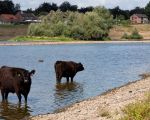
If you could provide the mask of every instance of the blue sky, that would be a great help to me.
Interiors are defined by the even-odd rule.
[[[118,6],[122,9],[132,9],[138,6],[142,7],[146,7],[145,6],[150,0],[67,0],[70,3],[73,5],[78,5],[80,7],[95,6],[100,6],[98,5],[104,6],[108,8],[113,8],[117,6]],[[44,2],[48,2],[53,3],[51,2],[58,4],[56,5],[60,5],[62,2],[66,1],[66,0],[11,0],[15,3],[19,3],[21,5],[21,9],[24,10],[28,8],[32,8],[33,9],[37,8],[40,4]]]

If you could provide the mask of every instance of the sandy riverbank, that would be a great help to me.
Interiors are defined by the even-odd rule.
[[[62,42],[55,42],[41,41],[37,41],[31,42],[33,41],[25,42],[14,42],[2,41],[0,42],[0,46],[13,46],[28,45],[52,45],[67,44],[92,44],[107,43],[150,43],[150,40],[136,41],[137,40],[133,41],[76,41]]]
[[[142,100],[145,96],[145,92],[146,93],[150,92],[150,77],[143,79],[126,85],[119,88],[114,89],[106,93],[101,95],[75,104],[69,107],[68,107],[61,112],[52,114],[40,115],[31,117],[32,120],[116,120],[120,118],[123,114],[122,112],[122,108],[123,108],[130,103],[132,103],[138,100]],[[110,114],[106,116],[103,115],[106,113]]]

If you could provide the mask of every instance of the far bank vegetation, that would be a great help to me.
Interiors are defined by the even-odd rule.
[[[138,30],[136,29],[134,29],[131,34],[132,35],[129,35],[126,33],[123,34],[122,39],[143,39],[143,36],[139,34]]]
[[[43,18],[41,23],[34,23],[29,26],[28,31],[28,35],[32,36],[36,36],[59,37],[67,37],[79,40],[103,40],[108,39],[108,35],[109,31],[112,27],[113,22],[113,18],[109,11],[103,7],[97,7],[91,12],[86,12],[85,14],[83,13],[67,11],[68,12],[63,12],[59,10],[55,11],[51,11],[48,15]]]

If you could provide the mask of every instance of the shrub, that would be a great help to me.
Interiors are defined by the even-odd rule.
[[[136,30],[138,29],[134,29],[134,30],[131,35],[129,35],[126,33],[125,32],[121,38],[124,39],[143,39],[143,36],[139,34],[140,33]]]
[[[43,24],[36,24],[32,23],[29,27],[28,30],[28,34],[30,34],[32,36],[43,36],[44,34],[44,29],[42,25]]]
[[[70,30],[70,35],[69,36],[75,39],[82,39],[82,38],[84,35],[84,29],[82,28],[78,25],[74,25]]]
[[[48,36],[60,36],[71,37],[76,39],[93,40],[105,40],[108,36],[109,29],[112,27],[112,17],[108,10],[103,7],[97,7],[91,12],[87,12],[86,14],[75,12],[62,12],[59,10],[55,12],[56,11],[52,11],[46,16],[42,19],[42,23],[38,24],[31,24],[29,27],[28,31],[28,35],[35,36],[39,36],[43,35]]]
[[[129,27],[131,24],[130,20],[121,20],[120,24],[125,27]]]
[[[134,29],[134,30],[130,36],[130,39],[143,39],[143,36],[139,34],[140,33],[136,30],[138,29]]]
[[[125,32],[121,38],[124,39],[129,39],[129,35],[126,33]]]
[[[57,24],[52,25],[51,30],[53,32],[53,36],[60,36],[64,34],[64,29],[66,29],[65,23],[64,25],[60,20]]]

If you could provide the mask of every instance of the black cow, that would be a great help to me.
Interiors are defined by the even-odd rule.
[[[7,102],[8,95],[11,91],[11,93],[16,93],[18,97],[20,103],[21,101],[21,95],[23,95],[25,99],[25,102],[27,102],[27,97],[30,90],[31,82],[31,77],[35,72],[35,70],[32,70],[30,73],[29,71],[22,68],[19,68],[11,67],[4,66],[0,68],[0,86],[2,98],[3,102],[4,101],[6,100]]]
[[[73,79],[77,72],[84,70],[84,68],[82,64],[81,63],[77,63],[72,61],[56,61],[55,66],[54,64],[55,70],[57,83],[60,83],[61,82],[61,78],[64,77],[66,77],[67,81],[68,83],[69,81],[69,76],[71,78],[71,82],[73,82]]]

